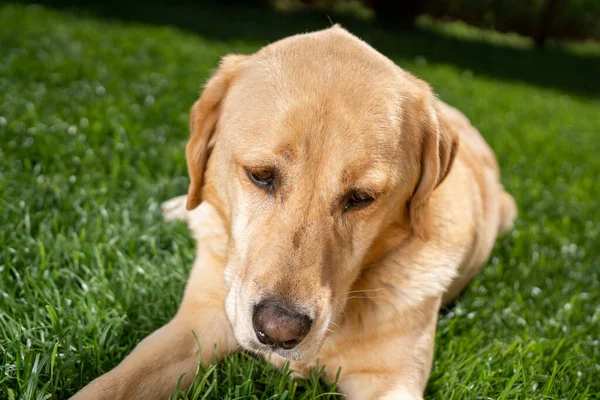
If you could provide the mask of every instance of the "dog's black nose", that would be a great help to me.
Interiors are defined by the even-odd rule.
[[[295,311],[293,307],[289,307],[283,303],[271,301],[263,301],[254,307],[253,316],[253,324],[254,330],[259,341],[264,344],[285,349],[292,349],[304,339],[310,330],[312,323],[311,318],[305,314]]]

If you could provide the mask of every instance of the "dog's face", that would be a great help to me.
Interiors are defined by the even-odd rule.
[[[192,137],[187,149],[191,183],[188,195],[188,209],[199,205],[201,193],[220,211],[229,231],[229,252],[225,274],[228,287],[226,310],[239,343],[246,348],[262,352],[275,352],[289,360],[315,357],[330,324],[342,317],[349,291],[363,269],[385,254],[390,248],[381,238],[391,225],[403,226],[419,234],[428,198],[447,173],[454,153],[454,139],[445,137],[436,118],[433,96],[426,85],[404,72],[356,38],[337,27],[326,31],[286,39],[265,48],[254,56],[227,56],[192,110],[191,125]]]

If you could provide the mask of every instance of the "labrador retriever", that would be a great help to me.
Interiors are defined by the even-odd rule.
[[[199,362],[210,363],[218,356],[244,349],[263,355],[278,366],[289,359],[293,371],[302,376],[318,363],[326,366],[327,377],[333,380],[340,367],[339,388],[349,399],[421,399],[431,369],[436,325],[439,307],[457,297],[488,257],[498,234],[510,227],[517,213],[515,202],[499,182],[499,168],[493,152],[464,115],[435,97],[430,87],[339,26],[321,31],[298,35],[270,44],[253,55],[227,55],[190,111],[191,136],[186,151],[190,182],[188,194],[164,203],[165,218],[186,220],[197,242],[197,254],[180,308],[173,320],[141,342],[123,362],[76,394],[75,399],[147,399],[166,398],[182,375],[181,386],[190,385]]]

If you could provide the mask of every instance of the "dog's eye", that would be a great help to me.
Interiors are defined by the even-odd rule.
[[[362,191],[353,190],[346,196],[344,204],[344,211],[348,211],[352,209],[356,209],[364,207],[370,204],[374,201],[373,197],[367,193]]]
[[[273,186],[273,182],[275,177],[275,175],[273,171],[267,168],[251,168],[246,171],[251,181],[256,185],[262,187],[270,188]]]

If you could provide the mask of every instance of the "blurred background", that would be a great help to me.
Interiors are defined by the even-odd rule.
[[[438,20],[447,21],[461,21],[473,26],[500,32],[513,32],[531,38],[536,45],[544,45],[548,40],[557,39],[577,40],[600,39],[600,1],[593,0],[393,0],[224,0],[213,4],[230,5],[242,5],[266,8],[288,13],[314,11],[329,13],[336,16],[352,17],[366,21],[377,21],[391,26],[395,25],[404,26],[414,24],[420,16],[426,15]],[[114,14],[131,15],[141,10],[134,10],[136,5],[151,8],[162,5],[174,8],[185,6],[200,6],[207,1],[198,0],[148,1],[117,2],[113,0],[105,1],[50,0],[42,2],[53,5],[88,7],[105,10],[112,9]]]
[[[183,6],[199,6],[203,4],[242,5],[266,8],[289,13],[297,12],[318,11],[338,16],[349,16],[368,21],[375,21],[392,25],[412,25],[421,16],[426,15],[438,20],[447,21],[461,21],[473,26],[503,32],[514,32],[532,39],[539,46],[552,39],[582,40],[591,39],[600,39],[600,2],[596,0],[530,0],[526,1],[512,0],[246,0],[225,0],[221,1],[183,0],[163,1],[152,0],[143,2],[134,0],[126,3],[112,1],[43,0],[42,3],[56,6],[87,7],[97,10],[112,10],[114,14],[131,15],[135,7],[153,8],[161,5],[176,8]]]
[[[269,4],[279,9],[294,10],[313,8],[351,14],[370,20],[375,20],[391,24],[411,24],[421,15],[427,15],[442,20],[462,21],[474,26],[505,32],[514,32],[529,37],[538,45],[542,45],[550,39],[577,39],[600,38],[600,2],[596,0],[531,0],[527,1],[511,0],[320,0],[264,0],[262,4]]]

